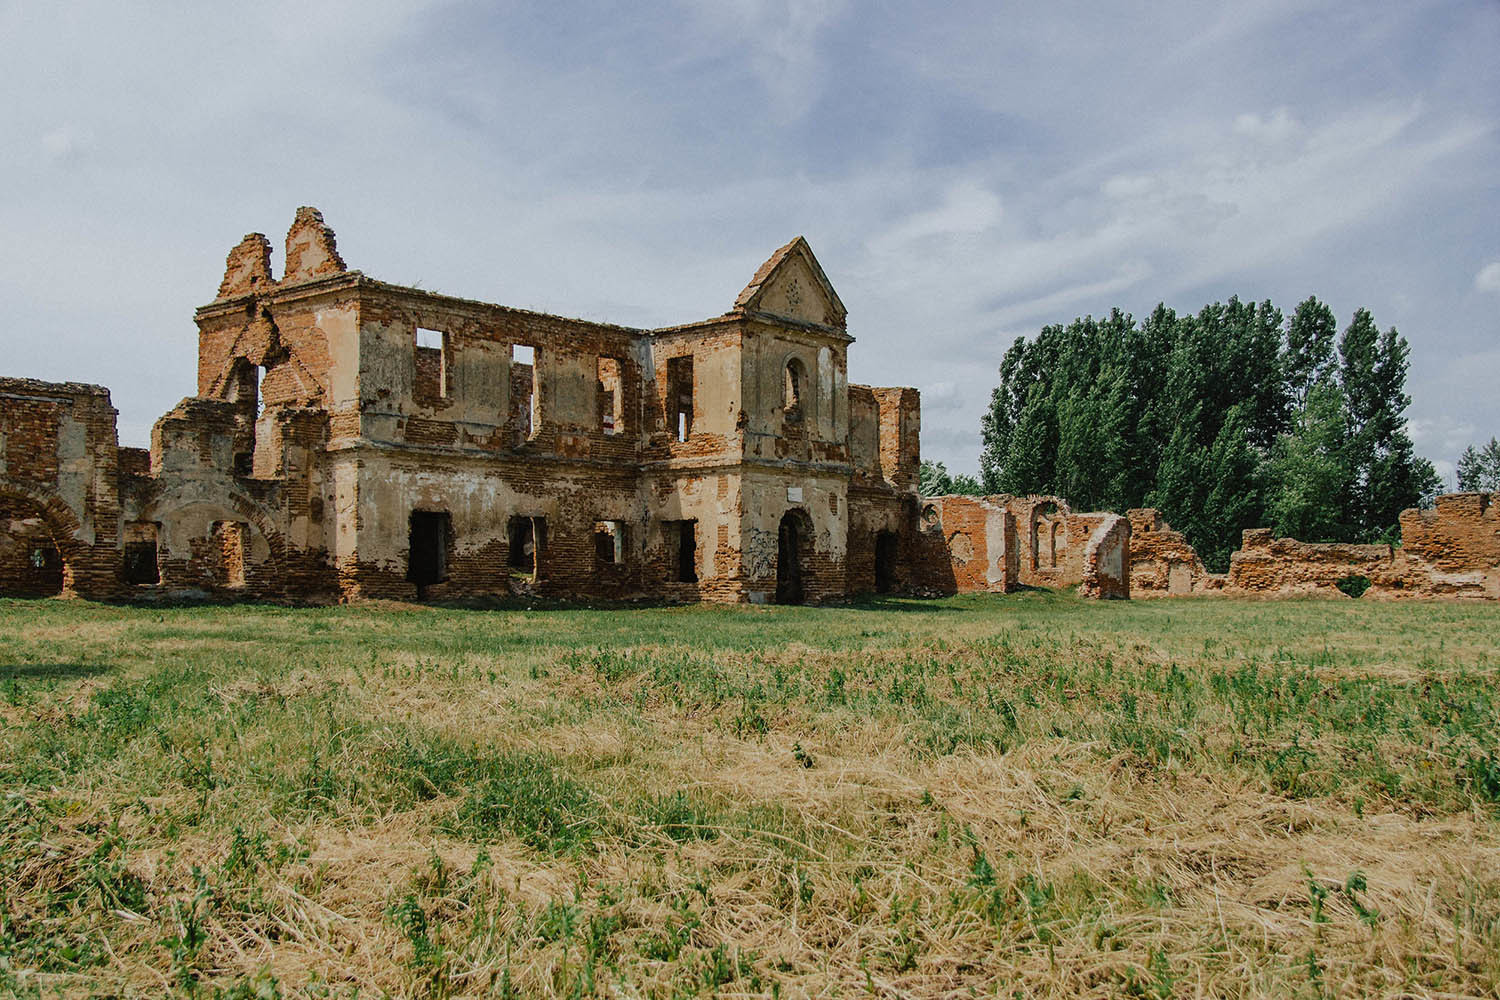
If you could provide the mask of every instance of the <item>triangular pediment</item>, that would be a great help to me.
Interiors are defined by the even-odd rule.
[[[801,235],[778,250],[761,266],[735,302],[735,310],[763,313],[796,321],[843,329],[846,324],[846,310],[805,239]]]

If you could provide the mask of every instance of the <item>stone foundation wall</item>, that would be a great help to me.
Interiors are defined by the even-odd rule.
[[[1391,566],[1394,556],[1391,546],[1330,543],[1306,543],[1291,539],[1274,537],[1270,528],[1244,530],[1241,549],[1232,554],[1225,586],[1225,592],[1252,595],[1274,594],[1288,596],[1306,595],[1337,596],[1342,593],[1337,586],[1338,581],[1351,577],[1369,577]]]
[[[1467,493],[1438,496],[1433,510],[1410,509],[1401,514],[1402,546],[1313,543],[1275,537],[1269,528],[1247,529],[1225,575],[1209,574],[1186,539],[1163,522],[1157,510],[1131,510],[1131,592],[1134,597],[1183,596],[1215,592],[1239,596],[1345,596],[1340,581],[1367,581],[1364,599],[1457,598],[1500,600],[1500,513],[1494,494]]]

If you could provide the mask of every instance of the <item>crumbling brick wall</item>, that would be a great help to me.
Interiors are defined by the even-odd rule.
[[[938,593],[1010,592],[1020,585],[1020,557],[1016,516],[1009,497],[942,496],[921,498],[920,533],[917,579],[922,589]]]
[[[1247,529],[1226,575],[1208,574],[1187,540],[1164,523],[1156,510],[1131,510],[1131,590],[1134,597],[1175,596],[1212,592],[1243,596],[1345,596],[1339,582],[1366,581],[1365,599],[1456,597],[1500,600],[1500,519],[1490,494],[1472,493],[1439,496],[1433,510],[1410,509],[1401,513],[1402,546],[1313,543],[1275,537],[1269,528]]]
[[[448,598],[513,594],[738,601],[774,599],[793,582],[796,599],[817,602],[864,590],[911,586],[921,403],[915,390],[848,386],[846,312],[804,239],[778,249],[722,317],[655,331],[579,321],[389,285],[347,268],[320,213],[303,207],[286,236],[284,274],[274,276],[270,240],[252,233],[230,251],[216,300],[198,309],[197,392],[156,422],[150,451],[115,448],[113,414],[103,389],[16,382],[29,400],[0,409],[0,458],[12,456],[0,490],[0,593],[36,585],[20,564],[37,532],[58,536],[63,589],[147,598],[190,595],[287,599]],[[95,457],[100,473],[89,491],[75,489],[82,454]],[[73,428],[87,425],[90,444],[79,453]]]
[[[1097,599],[1128,599],[1131,595],[1130,547],[1132,526],[1130,520],[1119,515],[1107,514],[1098,517],[1096,525],[1085,547],[1084,558],[1084,577],[1078,591],[1082,596]]]
[[[57,593],[97,597],[110,597],[119,590],[117,559],[119,522],[118,455],[114,411],[106,388],[76,383],[52,383],[20,378],[0,378],[0,530],[6,537],[0,548],[0,593]]]
[[[1336,596],[1341,593],[1337,586],[1338,581],[1351,577],[1367,577],[1390,566],[1394,557],[1391,546],[1335,543],[1308,543],[1286,538],[1276,538],[1268,527],[1244,530],[1241,549],[1231,554],[1225,592],[1259,595],[1267,594]]]
[[[1224,575],[1210,573],[1184,535],[1174,530],[1163,519],[1159,511],[1153,508],[1131,509],[1127,515],[1131,523],[1130,546],[1130,596],[1137,598],[1180,596],[1219,590],[1224,586]]]

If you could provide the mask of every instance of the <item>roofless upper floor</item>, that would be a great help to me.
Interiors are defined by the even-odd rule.
[[[199,331],[198,395],[239,402],[256,413],[287,406],[327,411],[332,447],[366,444],[619,462],[718,463],[744,460],[879,469],[880,427],[905,427],[914,421],[915,391],[898,398],[914,412],[906,421],[881,412],[881,396],[847,383],[847,312],[805,239],[798,237],[773,253],[722,316],[653,331],[562,317],[393,285],[347,268],[319,211],[302,207],[286,237],[284,274],[273,277],[270,242],[262,234],[249,234],[230,253],[216,300],[195,312]],[[851,398],[854,423],[870,422],[876,439],[851,424]]]

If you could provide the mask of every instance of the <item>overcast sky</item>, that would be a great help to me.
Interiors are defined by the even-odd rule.
[[[979,423],[1003,352],[1016,336],[1116,305],[1142,317],[1159,301],[1186,312],[1234,294],[1290,308],[1315,293],[1345,321],[1361,305],[1411,341],[1414,439],[1447,477],[1464,444],[1500,433],[1500,2],[1377,2],[895,3],[782,0],[655,3],[41,3],[0,2],[0,375],[100,382],[112,388],[123,444],[146,445],[153,420],[195,389],[194,307],[214,298],[227,251],[248,231],[266,232],[278,250],[298,205],[321,208],[349,265],[384,280],[517,306],[638,326],[667,325],[723,313],[764,257],[796,234],[806,235],[849,310],[851,380],[921,388],[924,454],[962,472],[977,469]]]

